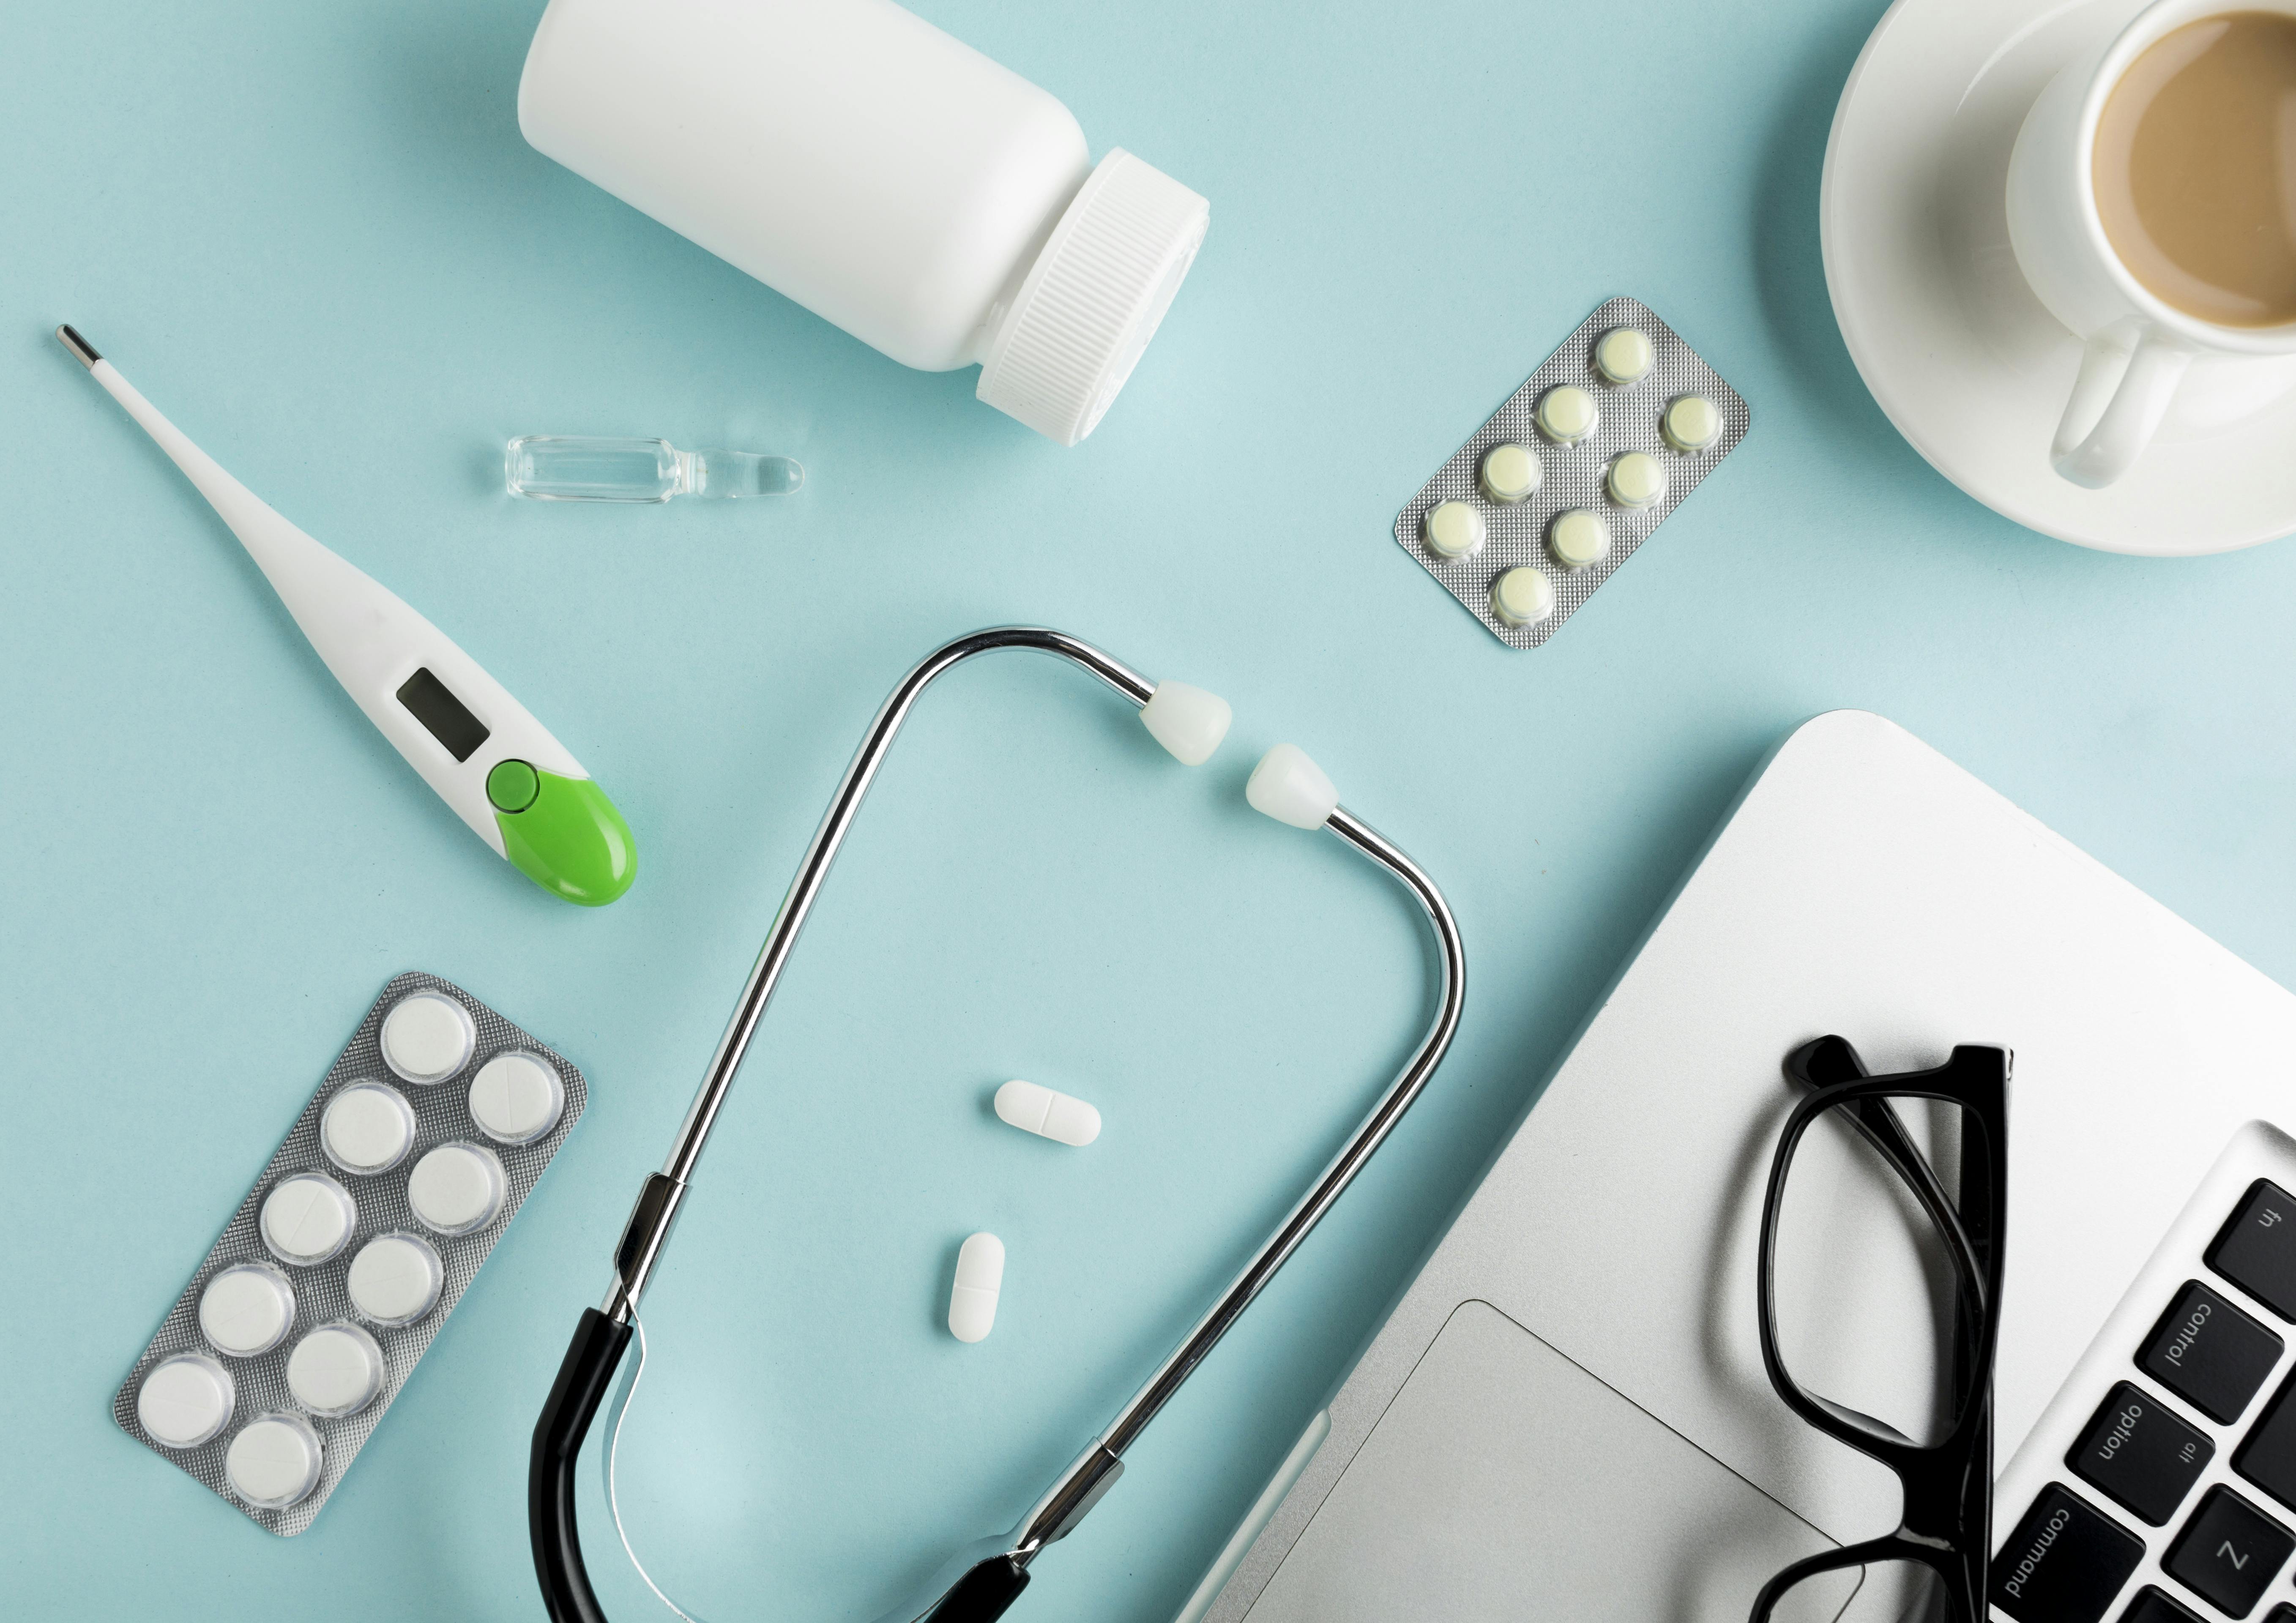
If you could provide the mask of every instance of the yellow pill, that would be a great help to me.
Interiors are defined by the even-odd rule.
[[[1637,381],[1650,372],[1654,358],[1651,340],[1637,329],[1619,326],[1605,333],[1595,348],[1595,365],[1600,373],[1613,384],[1624,385]]]
[[[1612,460],[1605,483],[1612,500],[1631,508],[1648,508],[1664,497],[1668,486],[1666,471],[1654,457],[1641,452],[1628,452]]]
[[[1611,548],[1611,536],[1601,514],[1584,509],[1572,509],[1560,515],[1551,526],[1548,537],[1550,549],[1558,561],[1571,570],[1588,568],[1608,557]]]
[[[1447,560],[1466,557],[1480,549],[1485,539],[1485,529],[1481,516],[1471,504],[1456,499],[1442,502],[1428,512],[1422,524],[1423,538],[1430,551]]]
[[[1512,504],[1523,501],[1538,490],[1543,480],[1543,465],[1533,449],[1508,441],[1489,448],[1480,464],[1480,482],[1484,494],[1495,502]]]
[[[1509,627],[1529,626],[1548,618],[1556,604],[1554,585],[1538,569],[1526,565],[1511,568],[1499,575],[1491,586],[1490,603],[1494,615]]]
[[[1709,398],[1693,394],[1677,398],[1669,404],[1661,420],[1661,432],[1666,440],[1674,449],[1686,454],[1702,450],[1714,444],[1721,433],[1722,419],[1718,407]]]
[[[1534,414],[1538,429],[1550,440],[1562,444],[1577,443],[1592,432],[1599,418],[1594,397],[1586,389],[1573,385],[1561,385],[1547,391],[1539,401]]]

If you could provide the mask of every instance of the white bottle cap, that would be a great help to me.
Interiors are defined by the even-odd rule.
[[[1190,267],[1209,225],[1207,200],[1130,153],[1114,148],[1101,160],[1058,222],[988,343],[977,390],[978,398],[1066,447],[1090,434],[1130,374]]]

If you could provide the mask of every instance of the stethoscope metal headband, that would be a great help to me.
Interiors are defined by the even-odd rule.
[[[1099,649],[1054,629],[1008,626],[979,631],[942,646],[906,674],[873,721],[798,869],[661,1171],[647,1177],[615,1254],[613,1281],[601,1307],[586,1310],[535,1431],[529,1476],[530,1529],[539,1582],[554,1623],[605,1623],[582,1562],[574,1504],[575,1461],[630,1338],[630,1324],[714,1121],[831,865],[893,740],[922,692],[939,676],[972,656],[1008,648],[1053,653],[1086,670],[1137,706],[1147,705],[1155,686]],[[881,1623],[983,1623],[1000,1615],[1028,1584],[1029,1565],[1044,1548],[1070,1533],[1121,1474],[1123,1455],[1313,1229],[1423,1089],[1455,1036],[1464,1001],[1464,959],[1455,920],[1440,892],[1408,857],[1344,807],[1334,807],[1324,826],[1406,887],[1427,914],[1439,948],[1440,981],[1435,1014],[1420,1045],[1349,1141],[1197,1325],[1010,1533],[981,1539],[955,1555],[914,1602],[887,1614]]]

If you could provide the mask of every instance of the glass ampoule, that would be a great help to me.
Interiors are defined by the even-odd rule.
[[[805,478],[801,465],[787,457],[720,449],[681,451],[660,439],[554,436],[521,436],[508,442],[505,458],[506,486],[511,495],[536,500],[620,503],[662,503],[677,495],[721,499],[786,494],[797,490]]]

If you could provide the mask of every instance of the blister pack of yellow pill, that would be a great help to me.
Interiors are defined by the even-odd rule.
[[[574,1065],[447,980],[413,971],[395,978],[374,1003],[118,1391],[112,1409],[119,1426],[275,1534],[304,1531],[373,1430],[584,1109],[587,1085]]]
[[[1520,650],[1541,645],[1587,600],[1742,439],[1751,424],[1747,404],[1677,333],[1638,300],[1620,296],[1600,306],[1472,435],[1397,516],[1394,538],[1502,642]]]

